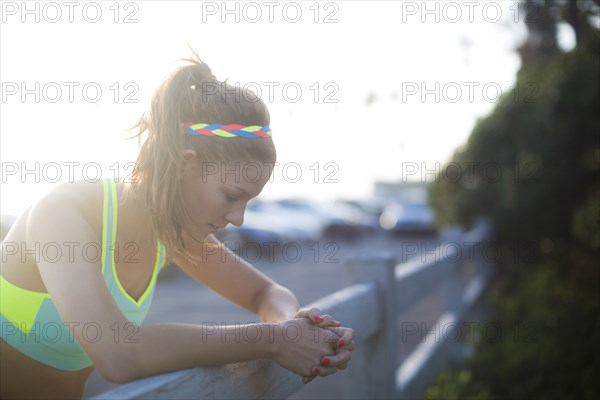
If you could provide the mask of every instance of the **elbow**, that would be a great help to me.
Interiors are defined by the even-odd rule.
[[[114,384],[126,384],[131,382],[135,380],[134,375],[127,371],[102,370],[101,369],[100,373],[103,378],[107,381]]]
[[[121,347],[107,357],[106,355],[96,363],[96,367],[101,376],[107,381],[116,384],[126,384],[138,379],[142,376],[141,372],[139,368],[130,356]]]
[[[131,382],[126,377],[119,374],[115,374],[114,372],[108,371],[100,371],[100,374],[104,380],[114,384],[125,384]]]

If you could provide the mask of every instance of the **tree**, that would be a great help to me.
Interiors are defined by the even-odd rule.
[[[475,356],[462,371],[443,375],[429,391],[428,398],[578,398],[595,399],[600,397],[600,385],[596,377],[600,374],[600,270],[597,265],[600,258],[600,80],[600,34],[588,21],[589,14],[598,10],[598,2],[528,1],[524,8],[545,17],[528,23],[529,38],[519,50],[523,57],[523,65],[514,88],[497,106],[492,114],[478,121],[467,143],[457,151],[431,188],[430,198],[440,225],[456,223],[468,226],[480,215],[491,216],[496,228],[496,239],[505,256],[500,259],[497,278],[491,291],[491,320],[507,328],[518,326],[535,328],[528,340],[516,341],[511,333],[496,343],[479,342]],[[573,51],[563,54],[556,45],[557,24],[567,20],[576,33],[577,45]],[[451,175],[453,163],[476,166],[474,175],[462,174],[458,182],[443,178]],[[515,258],[510,249],[529,249]]]

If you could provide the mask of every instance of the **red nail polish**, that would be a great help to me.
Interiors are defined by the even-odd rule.
[[[325,366],[330,364],[330,359],[327,357],[325,357],[324,359],[323,357],[322,364]]]
[[[336,321],[336,325],[339,327],[341,324],[339,321]]]
[[[315,317],[314,315],[314,319],[319,322],[323,320],[323,319],[320,315],[316,315]]]
[[[314,376],[315,375],[318,375],[320,372],[320,368],[316,367],[315,367],[313,371]]]
[[[343,347],[345,346],[345,342],[343,340],[339,340],[338,343],[338,347],[342,348]]]

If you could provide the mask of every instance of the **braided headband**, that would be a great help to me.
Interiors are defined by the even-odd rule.
[[[182,126],[187,134],[193,136],[203,135],[208,136],[233,137],[260,138],[269,138],[273,136],[269,126],[260,127],[260,126],[246,126],[234,124],[229,125],[217,124],[189,123],[183,123]]]

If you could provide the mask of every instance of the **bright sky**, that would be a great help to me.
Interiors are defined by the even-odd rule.
[[[506,93],[514,83],[520,62],[514,48],[524,39],[525,29],[514,1],[451,2],[427,2],[428,14],[421,1],[253,2],[227,2],[228,14],[222,2],[179,1],[89,2],[27,2],[28,14],[20,2],[3,1],[0,37],[2,95],[0,117],[2,176],[1,213],[17,213],[47,191],[57,182],[131,172],[126,163],[135,159],[137,143],[125,140],[126,130],[146,108],[151,93],[180,56],[188,56],[186,41],[196,48],[218,78],[256,89],[269,106],[280,165],[263,193],[264,197],[302,196],[320,199],[368,197],[376,180],[420,179],[420,175],[407,176],[406,165],[422,165],[431,170],[447,161],[455,149],[464,143],[477,119],[489,113],[498,100],[498,89]]]

